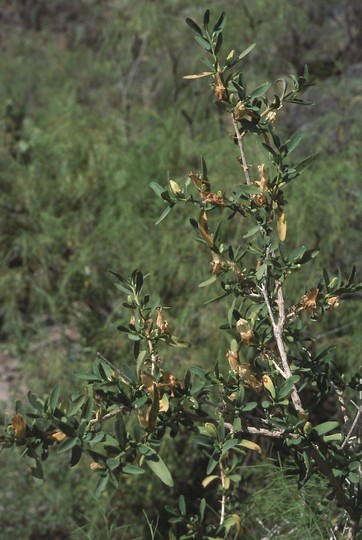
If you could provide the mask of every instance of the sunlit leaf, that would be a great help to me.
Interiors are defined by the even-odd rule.
[[[201,78],[212,75],[214,73],[212,72],[201,72],[197,74],[187,75],[183,76],[184,79],[196,79]]]
[[[257,452],[262,455],[262,451],[260,446],[252,441],[247,440],[245,439],[241,439],[243,440],[239,441],[239,446],[241,446]]]
[[[286,216],[284,211],[282,211],[278,213],[277,221],[277,225],[278,235],[281,242],[284,242],[286,238],[287,227],[287,223]]]

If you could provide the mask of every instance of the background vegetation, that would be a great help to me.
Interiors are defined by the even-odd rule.
[[[358,1],[277,2],[259,1],[200,2],[196,9],[190,1],[65,1],[26,0],[1,2],[0,153],[0,229],[1,239],[0,278],[1,358],[16,359],[22,377],[17,375],[11,389],[13,401],[24,394],[27,386],[40,393],[59,381],[68,389],[72,384],[72,370],[88,368],[98,350],[120,365],[128,363],[128,342],[114,329],[123,311],[108,268],[127,274],[136,267],[150,272],[149,283],[172,308],[173,324],[179,334],[191,335],[193,347],[174,360],[183,364],[213,364],[224,356],[225,345],[214,333],[224,315],[222,303],[214,308],[214,321],[209,313],[184,300],[197,293],[199,303],[210,298],[210,292],[196,288],[209,272],[197,243],[190,244],[188,216],[179,212],[158,226],[153,225],[162,209],[148,183],[184,176],[199,164],[199,152],[206,157],[211,176],[230,183],[239,181],[239,165],[228,158],[234,149],[222,134],[232,129],[221,120],[215,124],[212,100],[199,99],[202,82],[187,83],[181,76],[200,71],[198,52],[183,21],[188,16],[198,19],[207,6],[215,12],[227,9],[230,46],[240,42],[240,50],[257,41],[257,49],[246,60],[256,84],[283,72],[300,72],[306,61],[324,99],[312,107],[289,112],[284,124],[291,133],[301,126],[306,132],[302,154],[321,151],[321,158],[300,184],[291,187],[288,198],[297,200],[295,215],[288,215],[288,230],[293,232],[296,244],[320,247],[321,256],[310,272],[319,272],[321,265],[346,272],[353,263],[361,268],[361,196],[360,189],[362,112],[360,107],[362,31],[359,22],[362,15]],[[173,495],[153,480],[127,481],[120,492],[108,491],[98,502],[92,496],[93,480],[83,464],[66,474],[58,465],[48,463],[48,483],[42,487],[29,487],[29,475],[18,460],[0,455],[3,472],[0,530],[3,537],[76,539],[81,538],[146,538],[147,520],[140,520],[142,508],[153,523]],[[245,529],[251,538],[262,538],[278,512],[277,497],[287,500],[289,519],[297,523],[299,538],[324,538],[329,516],[317,513],[316,486],[308,485],[311,504],[307,511],[285,472],[266,462],[245,473]],[[325,341],[337,343],[336,359],[342,370],[360,363],[361,335],[358,328],[361,312],[360,303],[355,299],[317,328]],[[179,490],[201,496],[202,489],[197,480],[197,460],[187,465],[194,472],[185,478],[185,456],[191,460],[187,440],[167,452],[173,453],[176,501]],[[313,101],[316,91],[311,87],[308,97]],[[283,530],[278,530],[273,537],[283,538]]]

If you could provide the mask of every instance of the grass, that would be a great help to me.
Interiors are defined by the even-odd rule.
[[[214,112],[212,100],[199,99],[203,81],[186,84],[181,75],[201,71],[196,49],[183,25],[184,15],[195,17],[201,10],[184,1],[160,12],[158,3],[147,3],[147,18],[142,1],[136,8],[131,2],[119,9],[90,7],[88,22],[80,21],[85,37],[72,25],[62,33],[53,32],[51,17],[40,32],[15,26],[6,32],[1,68],[0,103],[3,111],[0,121],[0,308],[1,338],[20,355],[28,386],[41,394],[60,381],[64,390],[74,388],[73,369],[87,369],[98,349],[117,364],[128,364],[133,353],[114,327],[123,317],[122,298],[118,295],[108,268],[128,275],[136,267],[149,274],[149,289],[170,307],[170,320],[177,334],[193,342],[193,349],[169,358],[176,371],[180,365],[196,363],[213,368],[217,360],[223,366],[228,338],[217,329],[227,316],[222,302],[205,309],[203,302],[217,294],[214,289],[199,290],[197,285],[211,273],[208,256],[192,238],[188,209],[172,213],[160,226],[153,226],[163,208],[148,186],[153,180],[165,185],[168,175],[178,181],[198,167],[200,153],[205,156],[216,190],[240,182],[240,169],[234,157],[237,153],[229,138],[231,130]],[[307,125],[306,143],[323,151],[319,164],[285,194],[297,210],[288,216],[288,240],[291,250],[295,245],[320,246],[321,258],[307,270],[309,283],[314,286],[321,267],[349,269],[361,252],[359,215],[361,208],[359,183],[361,122],[354,85],[332,80],[319,85],[320,98],[326,91],[337,96],[338,106],[323,115],[313,108],[313,121]],[[145,494],[143,505],[151,521],[156,519],[154,508],[163,506],[166,498],[157,485],[125,483],[121,493],[110,493],[97,504],[92,497],[93,481],[85,465],[66,475],[58,459],[49,461],[47,486],[40,488],[30,485],[27,470],[15,455],[0,455],[3,488],[0,536],[31,540],[52,536],[55,540],[108,537],[141,538],[147,523],[139,524],[140,507],[137,498],[141,488]],[[282,527],[274,538],[324,538],[331,515],[317,510],[318,485],[308,484],[300,494],[291,479],[277,468],[263,464],[246,479],[253,492],[241,510],[249,539],[264,537],[277,521]],[[248,8],[256,28],[245,25],[240,36],[241,5],[230,5],[230,24],[242,47],[258,39],[258,50],[249,65],[256,83],[282,68],[293,69],[292,49],[284,45],[288,29],[283,20],[290,15],[288,3],[282,2],[272,25],[265,24],[266,2],[257,2]],[[341,369],[356,369],[362,339],[355,324],[361,310],[356,300],[324,323],[318,333],[327,334],[318,345],[330,344],[329,330],[347,328],[334,334],[341,351],[336,357]],[[289,299],[304,295],[305,275],[298,276]],[[303,8],[296,14],[293,6],[292,18],[298,20],[301,33],[308,24]],[[146,44],[143,56],[131,56],[136,37]],[[265,155],[254,154],[251,146],[255,164],[266,160]],[[181,487],[192,492],[191,475]],[[284,522],[280,522],[280,508],[284,508]],[[214,11],[224,3],[214,2]],[[240,239],[242,228],[233,233]],[[270,61],[269,48],[276,53]]]

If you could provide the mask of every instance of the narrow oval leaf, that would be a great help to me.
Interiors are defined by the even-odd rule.
[[[256,88],[250,95],[249,97],[252,99],[263,96],[269,89],[272,85],[272,83],[266,82],[268,83],[264,83]]]
[[[150,186],[151,188],[156,194],[157,195],[161,197],[164,192],[165,192],[165,188],[156,182],[155,183],[154,181],[150,183]]]
[[[170,212],[173,206],[174,205],[170,205],[168,206],[167,206],[158,219],[155,223],[155,225],[157,225],[161,223],[167,216]]]
[[[170,472],[165,464],[161,458],[157,455],[150,456],[150,458],[146,456],[145,462],[156,476],[165,484],[170,487],[173,487],[174,483]]]
[[[66,452],[67,451],[74,447],[77,444],[78,440],[76,437],[74,438],[68,438],[62,441],[59,445],[57,449],[58,453]]]
[[[219,476],[215,475],[208,475],[202,482],[202,486],[205,488],[212,482],[215,480],[219,480]]]
[[[288,154],[290,154],[298,145],[302,139],[303,137],[303,133],[302,131],[298,131],[287,140],[284,146],[287,148]]]
[[[328,421],[313,427],[313,431],[314,431],[320,436],[325,434],[339,427],[339,422],[335,421]]]
[[[239,60],[240,60],[246,56],[255,48],[256,44],[257,43],[254,43],[251,45],[241,53],[239,54],[238,59]]]
[[[258,452],[259,454],[263,454],[262,453],[261,447],[257,444],[253,442],[248,440],[242,439],[239,443],[238,445],[249,449]]]
[[[211,52],[211,48],[210,44],[206,39],[201,36],[197,35],[195,35],[195,38],[197,42],[201,45],[201,47],[205,49],[206,51]]]
[[[269,376],[268,375],[264,375],[262,378],[262,381],[264,386],[270,394],[273,399],[275,399],[276,395],[275,388],[273,382]]]
[[[219,18],[215,24],[213,28],[213,32],[216,33],[220,32],[224,29],[226,22],[227,18],[225,12],[222,12]]]
[[[202,32],[201,28],[197,25],[197,23],[190,18],[186,18],[186,23],[197,35],[202,36]]]
[[[53,412],[56,407],[58,402],[60,391],[60,384],[58,383],[53,388],[49,397],[49,404]]]
[[[96,498],[98,498],[100,494],[104,491],[108,483],[109,479],[109,472],[107,471],[105,472],[101,472],[96,486],[94,494]]]
[[[199,287],[206,287],[210,285],[216,281],[218,277],[216,274],[213,274],[211,277],[199,284]]]
[[[144,469],[143,468],[138,466],[139,465],[127,464],[123,466],[122,471],[123,473],[133,475],[140,475],[145,473]]]

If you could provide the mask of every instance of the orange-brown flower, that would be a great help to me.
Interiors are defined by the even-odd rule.
[[[167,320],[164,320],[161,312],[163,308],[159,307],[158,306],[157,311],[158,315],[157,316],[156,324],[161,333],[166,334],[169,332],[168,328],[168,324]]]
[[[24,439],[26,435],[26,424],[23,416],[19,413],[18,413],[11,419],[11,423],[14,430],[15,438],[18,440]]]
[[[317,304],[317,299],[319,292],[318,288],[313,288],[305,294],[301,299],[301,306],[304,311],[309,310],[313,313],[316,308]]]
[[[236,323],[236,327],[238,331],[243,342],[244,343],[248,346],[252,346],[253,344],[254,333],[253,332],[248,321],[244,319],[240,318]]]
[[[332,297],[327,300],[327,304],[328,304],[330,309],[336,309],[339,307],[340,303],[340,297],[338,296],[334,296],[336,297]]]
[[[239,362],[238,353],[234,351],[228,350],[228,352],[226,354],[231,370],[232,369],[235,371],[237,371],[239,366]]]
[[[60,442],[66,438],[65,432],[64,434],[61,430],[56,430],[55,432],[50,435],[50,439],[51,438],[57,442]]]

